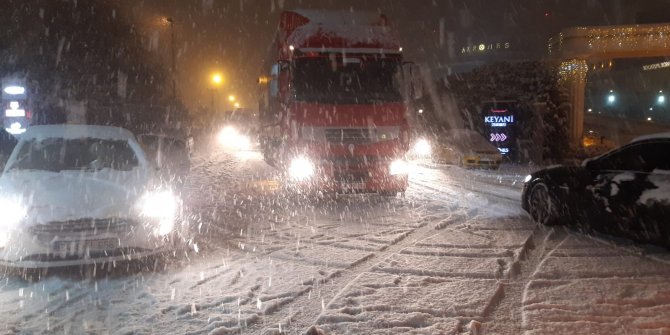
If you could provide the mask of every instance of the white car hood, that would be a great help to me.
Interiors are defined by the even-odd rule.
[[[11,171],[0,177],[0,193],[5,196],[20,200],[27,209],[27,217],[26,224],[36,224],[54,221],[63,221],[90,218],[97,218],[126,217],[135,215],[135,207],[137,200],[147,189],[150,178],[139,170],[127,171],[115,171],[107,169],[102,171],[92,172],[64,171],[58,173],[43,171]]]

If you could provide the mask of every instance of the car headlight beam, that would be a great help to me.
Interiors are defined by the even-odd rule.
[[[402,160],[394,160],[389,166],[389,174],[392,175],[407,175],[409,172],[409,165],[406,161]]]
[[[2,217],[0,219],[0,228],[10,228],[15,226],[19,223],[25,218],[27,214],[27,210],[23,204],[17,199],[6,198],[2,197],[0,200],[0,213],[2,213]]]
[[[179,204],[178,198],[170,191],[155,191],[145,194],[141,199],[139,205],[140,215],[147,218],[153,219],[158,221],[157,233],[162,236],[169,234],[173,229],[176,216],[177,216]]]
[[[217,137],[220,145],[224,147],[229,149],[240,150],[250,150],[252,147],[251,141],[249,137],[245,135],[240,133],[237,129],[232,126],[227,126],[220,131]]]
[[[430,144],[427,140],[422,138],[417,141],[414,145],[413,149],[414,153],[418,156],[425,157],[430,156],[432,152],[432,149]]]
[[[302,156],[293,159],[290,163],[288,169],[288,173],[290,178],[295,181],[303,181],[308,179],[314,175],[315,171],[315,165],[307,158]]]

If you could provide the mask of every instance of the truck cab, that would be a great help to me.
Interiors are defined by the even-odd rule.
[[[286,172],[289,182],[296,187],[326,192],[377,192],[387,195],[393,195],[406,190],[408,168],[404,158],[409,146],[409,126],[406,116],[406,107],[401,91],[402,49],[392,34],[385,16],[373,13],[289,11],[282,14],[279,30],[272,50],[272,62],[266,66],[267,70],[259,81],[262,85],[260,108],[260,145],[267,162]]]

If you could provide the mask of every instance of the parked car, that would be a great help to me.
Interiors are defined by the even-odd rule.
[[[190,139],[183,136],[163,134],[153,134],[142,134],[138,135],[138,140],[144,149],[150,159],[159,169],[158,175],[163,179],[173,185],[178,189],[183,185],[190,169],[191,145]]]
[[[30,126],[13,151],[0,178],[0,212],[2,216],[0,228],[0,264],[25,268],[64,266],[135,259],[171,250],[188,238],[188,229],[180,220],[180,201],[167,185],[160,185],[155,175],[155,169],[133,135],[127,130],[115,127],[80,125]]]
[[[440,138],[432,153],[432,160],[437,163],[442,163],[456,165],[468,168],[486,168],[497,169],[502,161],[502,156],[498,149],[494,146],[481,135],[475,131],[466,129],[453,129],[448,132],[447,136]]]
[[[595,158],[586,160],[581,166],[561,166],[544,169],[527,176],[522,197],[522,205],[535,221],[546,225],[565,224],[625,237],[670,247],[670,164],[670,134],[659,134],[638,139],[629,144],[613,150]]]

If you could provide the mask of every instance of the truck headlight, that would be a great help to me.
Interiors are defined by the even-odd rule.
[[[313,163],[307,158],[303,157],[298,157],[293,159],[290,163],[288,170],[289,177],[293,180],[298,181],[303,181],[308,179],[313,176],[315,171],[315,167]]]
[[[409,172],[409,166],[407,162],[403,160],[394,160],[389,166],[389,174],[392,175],[407,175]]]
[[[157,220],[158,224],[156,231],[158,235],[163,236],[168,234],[173,230],[175,220],[178,210],[179,202],[177,197],[170,191],[154,191],[146,194],[140,199],[139,206],[140,215],[147,218]]]

